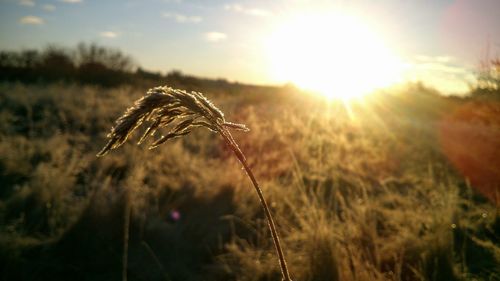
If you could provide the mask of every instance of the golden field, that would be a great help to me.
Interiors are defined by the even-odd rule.
[[[183,89],[201,91],[221,109],[229,120],[246,124],[252,131],[234,135],[257,177],[274,214],[293,280],[500,280],[500,161],[500,104],[498,99],[478,95],[473,98],[442,97],[418,84],[378,93],[348,105],[304,93],[292,87],[262,87],[223,83],[206,86],[203,82],[173,85]],[[105,143],[106,136],[117,117],[148,89],[143,86],[119,86],[112,88],[59,83],[40,85],[1,83],[0,91],[0,280],[116,280],[121,278],[125,211],[129,205],[131,214],[128,260],[128,280],[280,280],[280,272],[265,219],[252,186],[237,160],[217,135],[202,129],[152,150],[135,144],[140,134],[135,135],[122,147],[101,158],[95,156]]]

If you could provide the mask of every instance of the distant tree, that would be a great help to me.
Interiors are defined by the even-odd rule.
[[[489,98],[500,99],[500,58],[496,58],[494,59],[490,59],[483,61],[480,65],[479,70],[477,74],[477,78],[478,82],[476,88],[472,90],[472,97]]]
[[[114,71],[131,72],[135,68],[135,64],[130,56],[124,55],[121,51],[114,49],[97,46],[96,44],[90,44],[80,43],[77,47],[76,61],[79,66],[101,64],[106,68]]]
[[[478,75],[478,83],[480,88],[487,89],[500,89],[500,58],[495,58],[482,63],[481,64],[480,69]]]
[[[75,67],[74,58],[70,51],[66,49],[60,47],[52,46],[48,46],[44,51],[41,57],[40,64],[38,68],[40,75],[44,79],[49,81],[62,80],[69,81],[74,79],[75,73]]]
[[[77,46],[76,53],[76,63],[78,67],[78,80],[84,83],[93,83],[105,86],[113,86],[128,82],[132,74],[132,71],[135,66],[131,57],[124,55],[118,50],[98,46],[95,44],[89,44],[81,43]]]
[[[8,81],[18,81],[29,82],[36,81],[37,79],[36,69],[40,64],[41,57],[39,52],[35,50],[28,50],[19,52],[9,51],[4,51],[0,52],[0,79]]]
[[[167,78],[174,79],[176,79],[181,80],[183,77],[184,79],[184,74],[179,70],[174,70],[170,71],[167,75]]]
[[[25,68],[35,68],[39,65],[41,57],[39,52],[36,50],[25,50],[20,53],[17,57],[16,67]]]
[[[145,70],[140,67],[138,67],[135,73],[139,78],[154,80],[160,80],[162,77],[161,73],[157,72],[153,72]]]

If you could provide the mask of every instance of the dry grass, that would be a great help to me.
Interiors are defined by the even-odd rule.
[[[278,280],[282,277],[277,266],[267,224],[244,173],[233,167],[239,163],[220,136],[203,130],[192,130],[189,136],[170,141],[160,153],[123,142],[120,152],[96,159],[95,155],[112,123],[132,101],[140,98],[140,91],[132,88],[103,89],[62,85],[40,86],[0,85],[0,280],[67,280],[71,279],[118,280],[122,274],[123,226],[127,197],[131,198],[128,274],[130,280]],[[221,95],[206,93],[233,121],[246,123],[253,130],[247,133],[233,132],[240,147],[249,156],[247,162],[260,181],[278,225],[294,280],[498,280],[500,222],[497,207],[480,194],[476,181],[468,181],[442,147],[439,131],[444,120],[447,126],[458,126],[452,122],[466,122],[470,128],[477,121],[447,117],[469,101],[437,98],[410,90],[407,95],[378,97],[365,105],[352,106],[357,119],[351,119],[342,106],[307,97],[290,95],[290,89],[255,89]],[[165,127],[165,135],[172,131],[182,120]],[[488,122],[489,130],[497,132],[495,123]],[[472,149],[480,159],[483,149]],[[481,132],[482,140],[489,137]]]

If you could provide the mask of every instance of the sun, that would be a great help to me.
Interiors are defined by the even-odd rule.
[[[399,81],[402,71],[402,64],[398,58],[368,26],[358,19],[344,14],[330,12],[326,13],[303,14],[289,19],[280,24],[270,35],[266,46],[270,71],[273,80],[284,82],[291,82],[304,89],[320,93],[330,98],[335,98],[344,100],[361,97],[378,88],[388,86]]]

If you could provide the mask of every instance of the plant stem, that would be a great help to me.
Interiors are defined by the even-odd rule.
[[[152,258],[155,262],[158,267],[162,273],[164,277],[165,280],[170,280],[170,279],[163,266],[161,262],[156,255],[147,242],[143,241],[141,243],[148,253]]]
[[[248,165],[246,161],[245,157],[241,151],[235,145],[231,140],[226,134],[231,135],[228,131],[221,134],[227,143],[233,151],[240,162],[243,166],[248,176],[252,182],[260,200],[261,205],[265,212],[268,221],[268,225],[271,232],[274,244],[278,255],[281,271],[283,277],[283,281],[292,281],[287,266],[284,254],[281,245],[278,233],[276,229],[274,221],[271,213],[267,203],[264,197],[261,189],[252,171]]]
[[[130,220],[131,208],[129,200],[130,198],[129,191],[127,188],[125,196],[125,204],[124,225],[123,249],[122,264],[122,281],[127,281],[128,256],[129,236]]]

